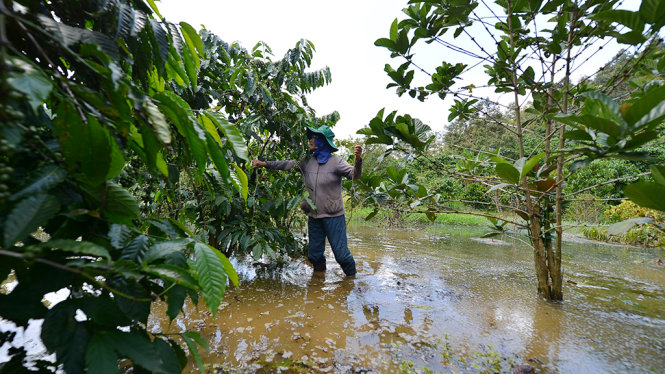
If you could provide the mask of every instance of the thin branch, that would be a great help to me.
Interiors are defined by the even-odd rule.
[[[571,193],[564,196],[562,197],[565,199],[569,196],[574,196],[586,191],[605,185],[613,183],[624,180],[637,178],[651,174],[651,172],[644,172],[646,173],[642,173],[630,176],[618,178],[603,182],[594,185]]]
[[[103,282],[98,281],[95,277],[86,273],[80,269],[68,267],[56,262],[46,259],[36,257],[38,258],[31,258],[30,260],[44,264],[60,270],[72,273],[83,277],[104,289],[114,294],[130,300],[144,302],[152,302],[152,298],[139,298],[129,295],[114,288]],[[25,260],[27,260],[25,254],[0,249],[0,255]]]

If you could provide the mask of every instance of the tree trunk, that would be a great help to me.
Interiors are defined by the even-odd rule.
[[[532,243],[534,251],[534,259],[536,272],[538,283],[537,292],[538,290],[538,295],[547,300],[552,300],[549,272],[547,261],[545,244],[540,236],[541,228],[537,219],[531,221],[530,228],[532,239]]]

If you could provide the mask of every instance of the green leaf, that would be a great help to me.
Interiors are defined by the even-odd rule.
[[[653,178],[657,184],[665,185],[665,165],[651,165],[650,167],[652,179]]]
[[[194,46],[196,52],[200,55],[204,55],[204,48],[203,43],[200,37],[196,31],[192,26],[185,22],[179,22],[180,25],[183,31],[184,37],[188,38],[188,42]]]
[[[170,345],[175,353],[178,360],[179,368],[183,369],[187,366],[188,362],[187,354],[186,353],[180,345],[179,343],[172,339],[168,339],[168,341]]]
[[[590,128],[595,129],[601,132],[617,138],[621,136],[622,130],[620,125],[610,119],[603,118],[595,116],[588,115],[580,116],[580,123]]]
[[[90,338],[90,333],[83,324],[77,323],[72,335],[65,340],[63,345],[59,347],[56,351],[59,360],[63,365],[64,370],[69,373],[82,372],[84,368],[85,362],[86,347]]]
[[[145,235],[141,234],[128,243],[123,249],[121,254],[121,258],[129,260],[138,263],[142,263],[142,259],[148,251],[150,244],[149,238]]]
[[[200,61],[199,57],[195,55],[195,51],[194,48],[189,41],[189,37],[185,36],[185,40],[188,48],[183,49],[183,62],[186,73],[186,78],[192,89],[196,89],[198,77],[198,70],[200,66]]]
[[[94,205],[101,206],[103,200],[107,201],[102,214],[113,223],[132,225],[132,219],[137,219],[140,214],[138,203],[129,192],[119,185],[113,182],[107,182],[107,189],[103,185],[97,186],[92,186],[86,185],[82,186],[83,189],[91,199]]]
[[[249,190],[248,182],[248,178],[242,168],[233,163],[234,169],[231,174],[232,180],[234,182],[234,186],[239,192],[245,201],[246,203],[248,196],[248,188]]]
[[[53,239],[39,245],[39,247],[46,248],[58,249],[66,252],[89,255],[97,257],[103,257],[110,260],[111,257],[107,249],[95,243],[84,241],[78,241],[66,239]]]
[[[255,261],[256,261],[260,260],[263,255],[263,249],[260,242],[256,242],[252,247],[252,255]]]
[[[144,151],[145,156],[141,155],[142,157],[149,166],[152,166],[156,164],[157,153],[161,150],[161,145],[157,137],[152,129],[146,124],[140,124],[141,142],[136,142],[141,145]]]
[[[239,129],[220,114],[216,113],[210,113],[206,112],[206,114],[215,124],[220,129],[231,145],[236,155],[244,161],[249,161],[249,153],[243,137],[240,132]]]
[[[218,251],[202,243],[197,242],[194,246],[195,258],[194,263],[194,267],[198,274],[198,282],[201,287],[205,302],[214,317],[220,304],[226,288],[227,276],[224,270],[224,266],[216,252]]]
[[[12,65],[21,70],[21,73],[11,73],[6,81],[12,88],[25,94],[33,110],[35,110],[43,104],[53,88],[51,81],[43,74],[41,69],[37,68],[33,64],[14,56],[6,56],[7,64]]]
[[[31,178],[32,180],[29,185],[24,188],[10,197],[10,201],[15,201],[24,196],[47,191],[65,180],[66,175],[66,171],[54,165],[48,165],[37,172],[35,176]]]
[[[193,240],[185,237],[184,239],[172,240],[159,242],[150,247],[143,260],[143,264],[149,264],[155,261],[166,257],[174,253],[183,251]]]
[[[660,184],[652,182],[647,182],[643,181],[641,182],[634,183],[625,187],[624,191],[624,195],[631,199],[636,204],[640,206],[661,211],[665,211],[665,199],[662,197],[665,196],[665,184]]]
[[[374,209],[373,211],[369,213],[365,219],[367,221],[371,220],[377,213],[378,215],[379,209]]]
[[[600,92],[594,91],[590,91],[580,94],[584,97],[586,97],[584,108],[582,108],[583,113],[615,120],[621,120],[620,107],[612,98]]]
[[[57,214],[60,208],[60,204],[56,198],[50,195],[40,194],[41,195],[27,197],[17,204],[7,216],[4,224],[3,243],[3,247],[8,248],[12,246],[17,242],[22,241],[41,226],[45,226],[51,218]]]
[[[183,136],[187,137],[187,128],[191,128],[192,124],[192,121],[190,117],[191,112],[191,108],[181,97],[170,91],[161,91],[152,96],[160,110],[165,116],[171,120],[176,127],[179,133]]]
[[[175,265],[165,264],[157,264],[155,265],[149,265],[144,268],[146,272],[172,282],[178,285],[186,287],[194,290],[198,290],[197,284],[195,280],[188,271],[181,267]]]
[[[193,339],[188,336],[184,335],[182,335],[182,337],[186,344],[199,369],[200,373],[206,373],[206,370],[204,366],[197,346]]]
[[[111,148],[110,161],[109,167],[105,177],[106,180],[113,179],[119,175],[122,171],[126,163],[122,152],[119,148],[114,139],[110,138],[109,143]]]
[[[503,179],[510,183],[514,185],[519,185],[520,173],[514,166],[507,163],[497,163],[495,167],[496,174]]]
[[[215,124],[210,117],[204,114],[200,114],[198,117],[199,121],[208,134],[212,136],[214,140],[218,143],[220,147],[223,147],[223,144],[217,128]]]
[[[582,158],[584,159],[580,159],[576,160],[570,164],[569,164],[568,168],[571,173],[583,168],[587,167],[591,162],[592,160],[589,158]]]
[[[79,158],[75,161],[81,164],[80,169],[90,183],[97,184],[105,181],[111,164],[112,157],[112,152],[107,131],[98,121],[94,116],[87,116],[88,124],[82,126],[84,127],[82,138],[83,143],[76,145]]]
[[[665,3],[661,0],[642,0],[641,5],[639,11],[641,17],[650,23],[655,23],[663,20],[663,17],[665,17]]]
[[[157,152],[156,154],[155,161],[155,165],[157,168],[162,174],[163,175],[168,178],[169,172],[169,168],[166,162],[163,157],[162,152]]]
[[[238,285],[239,279],[238,275],[232,265],[228,258],[220,251],[209,245],[204,243],[206,245],[212,250],[216,253],[223,265],[226,275],[233,285],[237,287]]]
[[[158,139],[164,144],[171,144],[171,136],[170,127],[166,120],[164,115],[149,97],[146,97],[143,103],[144,108],[146,111],[151,124]]]
[[[120,249],[126,246],[129,241],[131,237],[133,232],[128,226],[119,224],[111,224],[108,234],[110,240],[110,244],[116,249]]]
[[[613,224],[608,227],[607,232],[610,235],[622,235],[626,233],[629,229],[636,225],[644,224],[649,223],[654,221],[654,218],[642,217],[634,218],[629,219]]]
[[[203,173],[206,167],[207,161],[207,155],[205,143],[199,138],[195,128],[191,125],[195,125],[193,123],[187,125],[186,130],[186,138],[199,170]]]
[[[563,136],[564,136],[564,139],[576,140],[585,141],[590,141],[594,139],[591,136],[587,131],[583,130],[573,130],[569,131],[566,131]]]
[[[126,279],[119,277],[113,277],[110,284],[119,291],[126,295],[115,294],[114,296],[121,311],[130,319],[146,324],[150,313],[150,307],[151,303],[143,300],[150,300],[150,293],[145,288],[135,281],[131,279]],[[137,277],[133,271],[129,271],[122,275],[133,277]],[[127,295],[133,298],[127,298]],[[116,260],[116,265],[119,263]]]
[[[649,112],[639,119],[633,126],[637,129],[653,124],[655,122],[661,122],[665,117],[665,99],[652,108]]]
[[[219,172],[222,177],[222,179],[226,182],[230,176],[229,166],[224,157],[224,155],[217,142],[213,139],[212,135],[207,132],[206,137],[208,152],[216,168]]]
[[[384,38],[379,38],[381,39],[377,39],[374,43],[374,45],[380,47],[384,47],[392,51],[396,50],[396,43],[390,39]]]
[[[648,142],[655,140],[659,137],[659,131],[643,131],[637,134],[631,134],[631,138],[625,144],[623,150],[630,150],[635,149],[643,145]]]
[[[210,349],[209,346],[207,342],[198,332],[194,331],[188,331],[182,334],[193,340],[207,351],[211,350]]]
[[[95,296],[91,295],[77,300],[77,305],[85,314],[88,318],[96,327],[101,326],[114,329],[118,326],[126,326],[132,323],[130,319],[126,318],[118,306],[115,300],[108,295]]]
[[[637,101],[631,104],[629,108],[626,111],[624,117],[627,123],[637,129],[637,122],[649,117],[650,112],[655,108],[662,105],[665,100],[665,85],[651,90]]]
[[[181,366],[178,356],[178,351],[171,345],[161,338],[154,338],[153,344],[162,360],[163,364],[164,372],[170,374],[181,374],[182,369],[186,366],[186,364]]]
[[[644,27],[644,22],[640,16],[639,12],[635,12],[621,9],[613,9],[609,10],[601,11],[592,16],[593,19],[600,20],[604,20],[618,23],[627,26],[631,29],[641,33]]]
[[[105,181],[111,164],[112,152],[108,132],[94,116],[87,116],[87,124],[83,123],[79,115],[69,102],[65,102],[57,108],[58,115],[53,121],[54,129],[60,143],[62,152],[69,169],[78,174],[83,180],[93,184],[99,184]]]
[[[176,285],[169,290],[166,295],[167,306],[167,315],[171,321],[175,319],[182,310],[187,294],[187,290],[185,287]]]
[[[76,307],[72,302],[63,301],[52,308],[47,314],[42,325],[41,336],[43,343],[51,352],[55,351],[57,358],[57,362],[61,363],[65,372],[70,373],[79,373],[84,371],[85,362],[86,348],[90,339],[90,333],[83,323],[77,322],[74,317],[76,311]]]
[[[390,30],[390,40],[396,43],[398,39],[398,21],[396,18],[391,25]]]
[[[154,0],[147,0],[148,3],[150,7],[155,13],[158,17],[159,19],[163,19],[163,18],[158,9],[158,8],[155,3]]]
[[[529,173],[536,165],[541,160],[545,157],[545,153],[542,153],[535,155],[527,160],[522,168],[520,175],[520,177],[523,177]]]
[[[89,373],[110,374],[114,374],[119,373],[119,368],[117,356],[104,335],[96,334],[90,341],[87,348],[85,360]]]
[[[127,333],[119,331],[114,331],[107,334],[107,339],[110,344],[116,351],[132,360],[134,364],[138,365],[150,371],[158,373],[164,373],[169,371],[164,369],[162,360],[155,346],[145,334],[137,331],[132,331]]]

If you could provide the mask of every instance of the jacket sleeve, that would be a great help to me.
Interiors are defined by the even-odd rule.
[[[354,166],[352,166],[345,161],[344,159],[340,158],[340,161],[338,165],[338,172],[339,174],[353,180],[361,179],[362,175],[362,159],[359,161],[354,163]]]
[[[266,161],[267,165],[266,168],[276,170],[281,170],[286,171],[290,170],[298,164],[298,161],[294,160],[287,160],[285,161]]]

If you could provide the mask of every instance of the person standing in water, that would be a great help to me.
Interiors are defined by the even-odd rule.
[[[328,126],[324,125],[318,128],[307,127],[307,135],[309,142],[311,156],[299,162],[295,160],[279,161],[262,161],[255,159],[252,162],[254,168],[263,168],[286,171],[292,169],[297,165],[304,178],[304,182],[314,207],[310,206],[304,199],[300,206],[308,217],[308,234],[309,238],[308,259],[312,264],[315,271],[326,271],[325,244],[325,238],[329,242],[336,260],[347,276],[354,276],[356,272],[356,265],[353,256],[348,248],[344,205],[342,197],[342,176],[353,180],[358,179],[362,176],[362,147],[356,144],[354,148],[354,166],[349,165],[346,161],[339,156],[331,154],[339,150],[334,143],[334,134]]]

